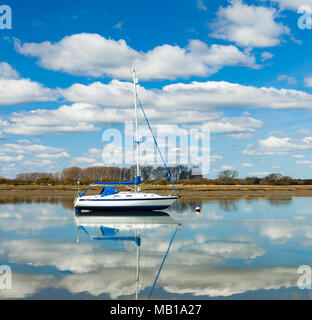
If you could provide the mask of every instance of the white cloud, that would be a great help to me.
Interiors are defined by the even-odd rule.
[[[312,164],[312,161],[310,160],[298,160],[297,159],[296,164]]]
[[[139,75],[140,79],[148,80],[153,79],[174,79],[178,77],[201,76],[207,76],[216,72],[224,66],[240,65],[250,67],[256,67],[255,62],[255,58],[247,52],[243,52],[234,46],[230,45],[219,45],[213,44],[210,47],[200,40],[191,40],[187,46],[183,48],[166,44],[159,46],[145,53],[141,51],[137,51],[129,47],[125,40],[116,41],[111,39],[107,39],[97,34],[92,34],[83,33],[67,36],[60,41],[53,44],[47,41],[40,43],[27,43],[21,44],[17,40],[15,46],[17,51],[22,54],[37,57],[41,66],[45,68],[57,71],[62,71],[73,75],[98,77],[106,75],[118,78],[127,79],[131,78],[130,69],[135,68],[141,70]]]
[[[260,147],[266,148],[269,149],[273,149],[277,150],[278,149],[288,151],[288,150],[299,149],[308,149],[312,148],[312,142],[311,137],[307,137],[302,139],[303,140],[297,140],[285,137],[286,138],[282,138],[271,136],[266,139],[260,140],[258,142]]]
[[[179,136],[184,136],[188,135],[188,131],[186,128],[182,128],[179,126],[175,124],[158,124],[154,126],[153,127],[153,132],[158,135],[163,136],[168,136],[172,135]],[[140,130],[140,134],[148,136],[150,135],[150,132],[148,128],[146,127],[145,127]],[[152,142],[153,142],[152,138],[151,141]]]
[[[33,155],[37,153],[58,153],[64,151],[62,148],[52,147],[43,145],[33,144],[21,144],[7,143],[1,145],[1,153],[6,152],[6,153],[27,154]]]
[[[116,80],[112,80],[109,84],[105,84],[101,82],[95,82],[88,85],[81,84],[77,83],[73,85],[66,89],[60,90],[60,93],[69,101],[74,102],[94,104],[103,106],[121,108],[133,106],[133,84],[129,82],[124,82]],[[137,89],[140,94],[140,98],[145,101],[152,101],[157,98],[157,94],[152,90],[147,90],[138,84]]]
[[[270,174],[271,174],[271,172],[265,171],[258,171],[256,172],[249,172],[249,175],[252,176],[256,176],[261,177],[266,176]]]
[[[21,79],[17,71],[12,68],[8,63],[4,62],[0,62],[0,105],[9,105],[13,104],[29,102],[46,101],[51,101],[56,100],[56,92],[53,90],[45,87],[41,84],[37,82],[34,82],[29,79]]]
[[[107,84],[96,82],[88,86],[76,84],[67,89],[60,91],[66,99],[75,102],[72,106],[64,105],[54,110],[42,109],[12,113],[9,117],[9,121],[3,122],[3,132],[13,134],[40,135],[50,133],[87,132],[99,130],[95,125],[100,124],[122,123],[126,120],[134,119],[132,87],[130,83],[114,80]],[[223,107],[226,103],[226,94],[230,96],[233,104],[233,93],[231,89],[226,93],[218,83],[195,83],[187,84],[179,84],[166,86],[159,90],[147,90],[139,85],[138,89],[148,117],[159,130],[163,131],[167,122],[176,123],[196,123],[205,122],[205,126],[215,133],[234,133],[251,132],[263,126],[261,121],[248,116],[234,117],[230,118],[222,117],[221,113],[211,112],[212,108],[220,106],[220,99],[224,99]],[[243,93],[242,89],[233,87],[233,89]],[[177,128],[170,127],[172,131],[177,132]],[[223,86],[225,90],[227,85],[232,86],[224,82]]]
[[[306,5],[312,7],[312,0],[269,0],[267,1],[278,3],[281,10],[289,9],[297,12],[298,8],[302,5]]]
[[[138,94],[144,106],[150,108],[157,108],[157,111],[162,110],[170,111],[178,108],[189,111],[199,110],[204,111],[221,108],[260,108],[283,109],[311,109],[312,101],[312,95],[302,91],[290,89],[278,89],[271,87],[260,87],[260,88],[221,81],[216,81],[196,82],[194,81],[189,83],[178,83],[167,85],[160,89],[146,89],[142,86],[138,86]],[[89,85],[75,84],[68,88],[59,92],[68,100],[76,103],[80,102],[105,106],[122,108],[132,106],[133,100],[132,83],[124,82],[113,80],[107,84],[99,82],[95,82]]]
[[[250,132],[252,132],[259,128],[263,127],[263,123],[259,120],[249,117],[242,116],[240,117],[235,117],[229,118],[225,117],[219,120],[215,120],[204,123],[203,126],[209,128],[211,132],[216,133],[240,132],[252,131]]]
[[[306,150],[312,148],[312,137],[305,137],[301,139],[290,138],[286,137],[280,137],[270,136],[267,138],[258,140],[258,146],[248,145],[242,152],[243,155],[255,156],[266,155],[275,155],[288,154],[293,151],[300,150]]]
[[[109,162],[105,163],[104,164],[103,160],[106,157],[111,160],[111,155],[106,152],[105,153],[105,157],[104,156],[102,160],[102,153],[104,149],[102,150],[95,148],[89,148],[87,152],[78,157],[74,157],[71,161],[71,165],[75,165],[83,167],[88,166],[88,167],[93,166],[102,166],[106,164],[109,164]],[[122,153],[122,150],[119,150],[121,146],[115,145],[117,144],[111,143],[113,151]],[[123,161],[121,161],[115,164],[121,165]],[[118,157],[115,158],[121,159],[122,156]]]
[[[23,160],[24,156],[23,158],[23,155],[15,156],[2,155],[0,152],[0,162],[6,162],[19,161]]]
[[[312,87],[312,76],[308,76],[310,77],[306,77],[304,80],[305,86],[310,87]]]
[[[297,81],[294,77],[286,75],[281,75],[276,78],[280,81],[284,81],[288,83],[286,84],[296,84],[297,82]]]
[[[215,133],[226,133],[231,134],[230,138],[242,139],[251,137],[250,133],[263,126],[262,122],[246,114],[239,117],[222,117],[222,114],[214,111],[219,108],[250,108],[293,109],[300,108],[311,109],[312,103],[312,95],[302,91],[286,89],[266,88],[260,88],[225,82],[208,81],[204,82],[178,83],[167,85],[160,89],[147,89],[138,85],[139,96],[144,105],[146,113],[153,125],[160,124],[173,124],[204,123]],[[67,133],[96,131],[100,129],[96,124],[103,124],[122,123],[126,120],[134,119],[133,102],[131,83],[114,80],[106,84],[96,82],[89,85],[75,84],[68,88],[59,91],[67,100],[75,102],[71,105],[63,105],[54,110],[44,109],[12,113],[7,120],[1,121],[2,133],[37,135],[52,133]]]
[[[39,158],[44,159],[56,159],[69,158],[69,154],[67,152],[63,151],[58,153],[53,154],[49,153],[42,153],[35,155]]]
[[[89,164],[93,164],[98,161],[97,160],[86,156],[85,157],[81,156],[83,157],[77,157],[73,158],[72,162],[76,164],[82,164],[80,163]]]
[[[274,55],[272,53],[268,52],[262,52],[261,55],[262,61],[266,61],[272,59]]]
[[[89,148],[88,150],[88,154],[90,154],[94,156],[94,155],[96,156],[97,154],[97,156],[101,155],[102,151],[102,150],[95,148]]]
[[[241,166],[244,167],[251,167],[254,165],[250,163],[242,163]]]
[[[40,169],[40,171],[45,170],[51,170],[55,168],[55,162],[52,160],[42,159],[44,160],[39,159],[36,161],[32,159],[28,159],[30,160],[23,161],[24,169],[25,167],[27,171],[33,171],[35,167],[36,168]]]
[[[48,88],[46,88],[42,85],[29,79],[20,79],[16,80],[10,79],[0,79],[0,105],[10,105],[14,104],[31,102],[48,101],[52,101],[56,100],[56,96],[54,91]]]
[[[56,169],[56,167],[60,167],[55,160],[68,158],[69,154],[62,148],[53,147],[40,144],[34,144],[26,140],[21,140],[17,143],[7,143],[0,145],[0,175],[11,176],[18,173],[36,171],[52,171]]]
[[[108,116],[104,113],[98,113],[99,109],[91,105],[81,104],[75,104],[72,106],[62,106],[55,110],[41,109],[10,114],[10,124],[7,124],[3,131],[11,134],[40,135],[51,133],[75,133],[88,132],[100,130],[88,121],[91,116],[94,122],[96,118],[104,118]],[[117,114],[117,110],[113,109],[111,115],[112,117]]]
[[[270,47],[279,45],[283,34],[289,34],[289,29],[284,25],[275,21],[278,16],[276,9],[266,7],[243,4],[241,0],[233,0],[228,7],[220,7],[217,16],[216,22],[212,24],[213,31],[212,36],[225,40],[233,41],[234,42],[241,46],[248,47]]]
[[[223,156],[219,155],[210,155],[210,162],[214,162],[218,160],[222,160],[223,158]]]
[[[55,110],[35,110],[28,112],[15,113],[10,116],[10,122],[4,127],[3,131],[10,134],[41,135],[52,133],[64,133],[87,132],[97,131],[101,128],[95,125],[103,124],[122,123],[133,119],[134,113],[132,109],[124,109],[120,110],[100,107],[82,103],[77,103],[70,106],[64,105]],[[145,110],[153,124],[153,129],[157,134],[178,135],[185,135],[187,131],[174,123],[199,123],[206,119],[215,118],[202,124],[204,128],[209,128],[212,133],[252,132],[263,126],[263,123],[255,118],[242,116],[238,117],[221,117],[221,114],[207,112],[200,115],[200,111],[192,111],[181,113],[181,116],[175,117],[177,110],[168,112],[161,110],[157,113],[153,110]],[[150,136],[149,131],[145,128],[141,133]],[[173,124],[166,124],[169,120]]]
[[[312,95],[302,91],[290,89],[278,89],[271,87],[262,87],[260,88],[221,81],[209,81],[205,82],[192,82],[188,84],[180,83],[169,85],[162,88],[162,98],[161,102],[165,105],[171,107],[172,104],[177,105],[181,105],[188,108],[197,106],[205,109],[209,108],[213,109],[220,108],[233,108],[237,107],[254,108],[287,109],[311,109]]]
[[[11,67],[8,63],[4,62],[0,62],[0,79],[12,79],[14,80],[19,78],[19,75],[17,71]]]

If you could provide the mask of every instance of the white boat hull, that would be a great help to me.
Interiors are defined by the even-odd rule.
[[[86,210],[90,210],[94,211],[96,210],[105,211],[118,210],[116,211],[131,210],[161,210],[167,208],[175,202],[179,198],[176,196],[162,196],[154,194],[140,193],[133,193],[121,192],[116,195],[101,197],[100,195],[92,196],[87,196],[77,197],[74,204],[76,211]]]

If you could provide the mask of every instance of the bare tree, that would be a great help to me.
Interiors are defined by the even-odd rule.
[[[79,167],[78,167],[72,166],[74,167],[66,168],[62,171],[63,180],[73,182],[75,182],[81,179],[82,177],[83,170]]]
[[[217,179],[219,184],[233,184],[235,183],[235,179],[238,177],[238,171],[234,170],[225,170],[220,172]]]

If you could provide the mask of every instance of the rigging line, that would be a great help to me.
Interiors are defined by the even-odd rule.
[[[139,98],[137,96],[138,101],[145,119],[149,129],[151,133],[155,144],[160,155],[162,161],[164,165],[168,176],[171,182],[176,193],[178,193],[178,192],[175,186],[173,181],[169,170],[164,160],[163,156],[159,147],[157,143],[156,139],[154,135],[151,127],[144,110],[141,102]]]
[[[164,256],[163,260],[159,269],[157,275],[155,279],[149,295],[148,297],[148,301],[152,295],[153,291],[159,276],[165,262],[166,258],[168,254],[172,243],[179,228],[177,226],[176,229],[171,239],[166,252]]]

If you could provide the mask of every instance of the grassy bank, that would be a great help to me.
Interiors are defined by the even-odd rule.
[[[292,196],[312,196],[312,185],[290,185],[286,186],[260,185],[181,185],[177,184],[176,187],[181,197],[202,197],[206,198],[227,197],[269,197]],[[0,195],[3,196],[15,194],[34,196],[42,195],[63,196],[75,196],[77,189],[77,185],[0,185]],[[142,184],[142,191],[156,192],[162,194],[175,193],[171,185],[149,185]],[[124,187],[120,187],[119,190],[124,191],[129,189]],[[83,190],[88,186],[81,186],[79,190]],[[98,192],[98,188],[96,190],[89,192],[93,193]]]
[[[312,185],[194,185],[188,185],[176,184],[176,189],[183,191],[183,190],[190,191],[219,191],[236,190],[247,191],[252,190],[256,191],[263,190],[261,191],[280,190],[312,190]],[[0,190],[54,190],[77,191],[77,185],[17,185],[8,185],[0,184]],[[170,185],[161,185],[141,184],[142,190],[159,190],[170,191],[174,188]],[[118,190],[128,190],[129,188],[122,186],[118,186]],[[88,187],[87,185],[80,186],[80,191]]]

